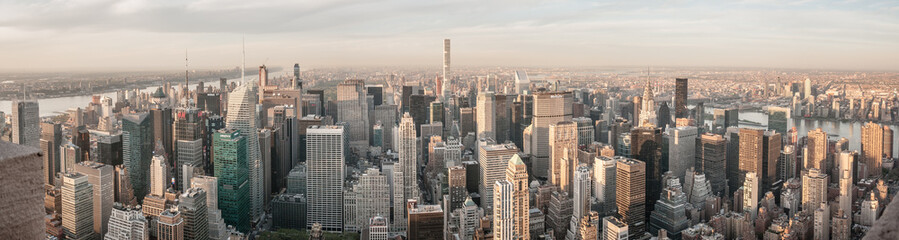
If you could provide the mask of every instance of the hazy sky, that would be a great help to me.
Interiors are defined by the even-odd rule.
[[[3,0],[0,4],[0,71],[123,70],[175,70],[184,68],[184,51],[189,50],[191,69],[215,69],[239,66],[241,38],[246,38],[247,66],[262,65],[287,66],[297,62],[306,67],[329,66],[383,66],[388,65],[433,66],[437,72],[442,62],[442,38],[452,38],[453,65],[554,66],[715,66],[899,70],[899,0],[798,1],[760,0],[728,1],[593,1],[479,0],[288,0],[267,1],[236,0]]]

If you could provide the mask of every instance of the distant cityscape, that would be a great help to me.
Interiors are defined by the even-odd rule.
[[[899,149],[899,72],[663,67],[453,67],[450,39],[443,39],[442,68],[385,67],[304,69],[298,62],[282,67],[262,66],[206,71],[118,73],[7,75],[0,81],[0,123],[0,210],[0,239],[380,239],[519,239],[562,240],[663,239],[686,240],[742,239],[827,240],[872,239],[865,234],[884,227],[881,218],[899,188],[899,170],[895,158]]]

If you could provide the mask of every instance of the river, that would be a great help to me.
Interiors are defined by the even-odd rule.
[[[57,115],[63,113],[69,109],[77,107],[85,108],[92,100],[92,96],[97,95],[97,94],[86,95],[38,99],[40,116],[44,117]],[[4,112],[8,115],[12,114],[11,108],[12,106],[12,101],[5,100],[7,101],[0,101],[0,112]],[[118,101],[116,91],[102,92],[99,95],[112,98],[114,101]],[[218,79],[204,79],[203,81],[206,86],[213,84],[213,86],[218,87]],[[141,89],[141,92],[149,92],[154,91],[161,86],[152,86]],[[229,84],[232,82],[239,82],[239,78],[228,79]],[[197,82],[188,86],[192,90],[196,88]],[[251,79],[248,76],[247,79],[254,81],[255,78]]]
[[[824,131],[829,135],[829,139],[834,140],[844,137],[849,139],[849,146],[850,150],[856,150],[860,151],[860,147],[861,127],[867,122],[846,122],[831,120],[823,120],[807,119],[791,118],[788,122],[788,129],[795,127],[799,133],[800,137],[806,136],[809,131],[820,127]],[[740,120],[746,120],[759,123],[766,127],[768,123],[767,114],[756,111],[741,111],[739,115]],[[899,153],[899,127],[892,125],[887,125],[894,131],[893,138],[893,153]],[[757,126],[744,124],[740,124],[740,127],[755,128],[760,128]],[[714,109],[710,108],[706,108],[707,114],[712,114]],[[706,124],[711,125],[713,120],[705,120]]]

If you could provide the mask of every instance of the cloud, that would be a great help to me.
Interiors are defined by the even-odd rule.
[[[234,58],[241,38],[246,37],[256,61],[294,61],[299,58],[321,65],[439,63],[439,56],[434,53],[443,38],[453,38],[457,63],[507,65],[575,64],[579,65],[664,63],[702,65],[723,63],[748,66],[789,65],[793,67],[841,66],[843,57],[866,56],[881,60],[854,64],[896,68],[882,59],[894,59],[899,49],[899,2],[862,0],[854,2],[749,0],[740,2],[669,0],[629,1],[443,0],[422,1],[414,0],[252,1],[238,0],[37,0],[0,2],[0,52],[0,63],[15,66],[39,66],[43,61],[61,67],[82,67],[90,60],[101,65],[178,67],[177,59],[187,47],[197,59],[195,66],[219,67],[232,65],[235,61],[214,60]],[[829,57],[808,65],[803,59],[809,52]],[[765,59],[765,54],[784,56],[778,59]],[[686,55],[697,56],[686,60],[672,60]],[[58,57],[61,52],[71,56]]]

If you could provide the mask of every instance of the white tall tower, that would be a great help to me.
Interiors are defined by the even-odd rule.
[[[501,240],[511,240],[515,239],[514,224],[515,221],[513,205],[514,205],[513,196],[514,188],[512,183],[506,180],[495,181],[493,192],[493,223],[494,239]]]
[[[842,151],[844,152],[839,153],[839,184],[840,190],[839,203],[840,209],[847,213],[852,213],[851,209],[852,199],[851,192],[853,179],[852,178],[852,173],[854,170],[852,167],[852,162],[856,160],[857,152]]]
[[[640,118],[637,124],[640,126],[655,126],[656,122],[656,111],[652,86],[652,81],[648,79],[646,87],[644,89],[644,93],[642,98]]]
[[[747,172],[745,176],[745,181],[743,185],[743,202],[744,210],[750,212],[753,220],[757,217],[757,210],[759,198],[760,184],[760,179],[755,172]]]
[[[443,72],[442,79],[443,77],[442,86],[442,96],[445,102],[449,102],[448,99],[452,94],[451,85],[452,87],[451,80],[450,65],[451,61],[450,54],[450,39],[444,39],[443,64]]]
[[[403,176],[403,196],[402,203],[409,199],[419,199],[419,189],[417,183],[417,158],[418,149],[415,125],[413,119],[408,112],[403,116],[399,125],[399,144],[398,148],[399,160],[399,166],[394,170],[402,172]]]
[[[263,210],[264,191],[263,172],[264,167],[261,161],[259,144],[258,140],[256,110],[256,91],[255,84],[244,84],[229,93],[228,106],[228,116],[226,120],[226,127],[239,130],[241,136],[245,138],[247,142],[247,157],[249,168],[251,211],[250,213],[253,219],[259,218]]]
[[[150,168],[150,175],[151,179],[150,186],[150,194],[162,197],[165,193],[166,188],[166,184],[168,177],[168,167],[165,158],[161,154],[157,154],[153,156]]]
[[[313,126],[307,129],[307,161],[308,181],[307,197],[308,201],[307,220],[307,226],[311,227],[315,223],[320,223],[324,231],[342,231],[344,224],[343,205],[345,161],[344,152],[346,141],[346,130],[341,126]]]
[[[616,183],[617,160],[613,158],[603,156],[595,157],[593,168],[594,180],[594,196],[600,204],[602,214],[609,212],[615,207]]]

